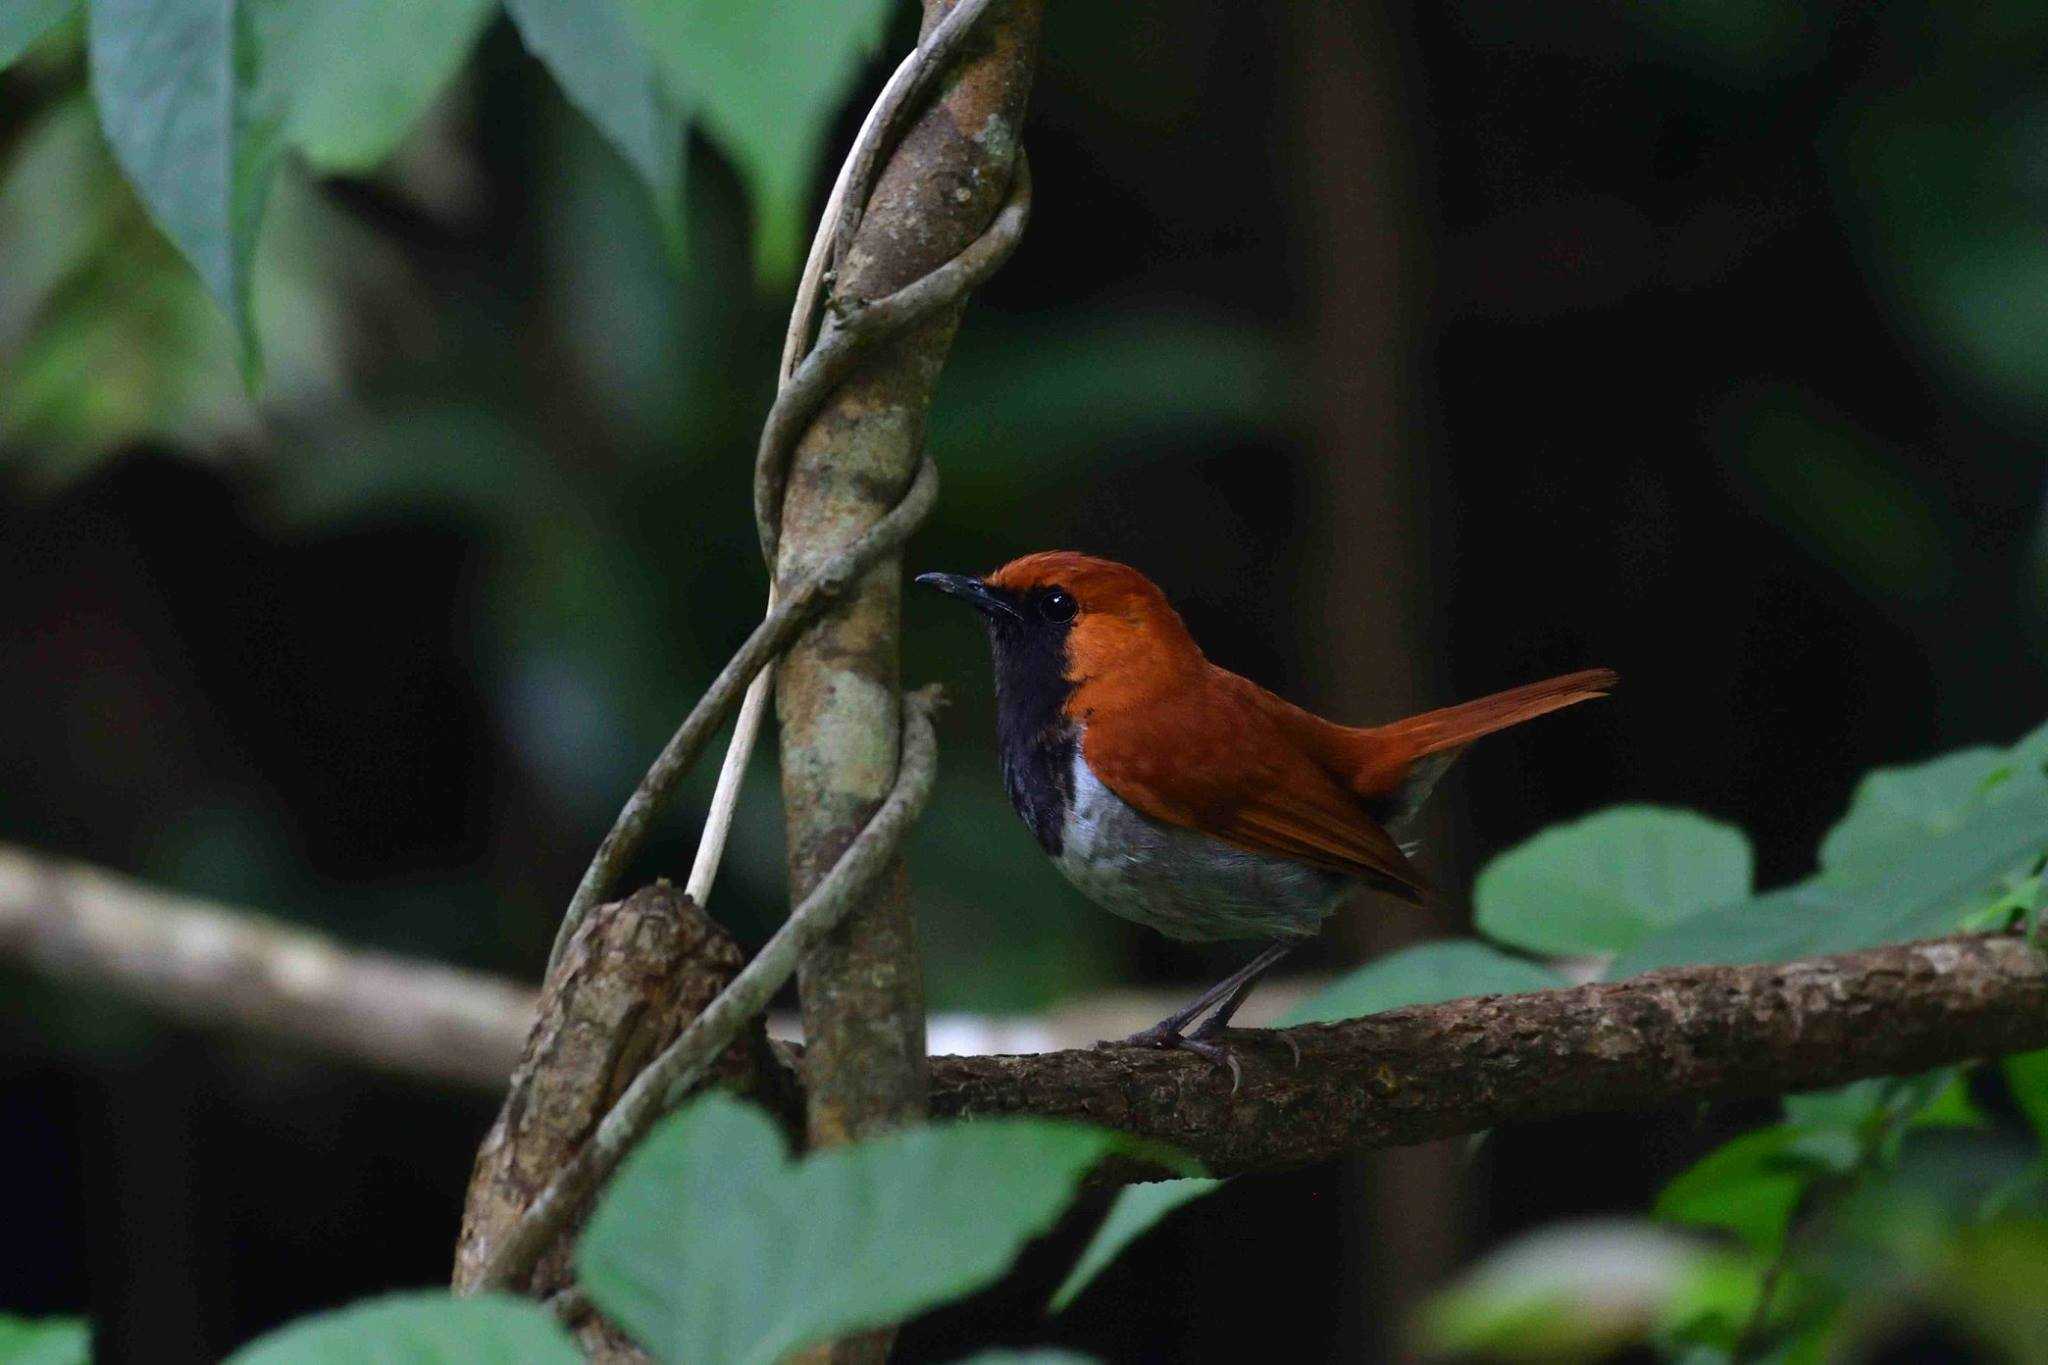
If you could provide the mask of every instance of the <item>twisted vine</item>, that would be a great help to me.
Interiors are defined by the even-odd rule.
[[[837,387],[870,349],[956,305],[1003,263],[1020,239],[1031,207],[1029,165],[1020,152],[1006,200],[981,235],[950,261],[894,292],[873,300],[832,298],[812,345],[807,345],[826,262],[844,257],[883,162],[919,98],[956,55],[993,0],[963,0],[899,66],[864,122],[819,225],[793,312],[778,391],[757,444],[754,510],[760,542],[773,582],[789,465],[801,435]],[[559,1170],[493,1252],[474,1289],[517,1289],[540,1256],[647,1130],[673,1106],[794,972],[805,950],[831,931],[871,891],[929,798],[937,759],[930,715],[941,702],[935,688],[904,696],[901,757],[892,792],[838,861],[728,988],[633,1081],[574,1160]],[[935,505],[938,472],[927,454],[899,502],[869,529],[793,585],[771,587],[769,611],[690,711],[643,777],[597,849],[567,907],[549,959],[554,971],[581,922],[613,889],[709,738],[745,701],[690,885],[700,900],[717,865],[738,777],[750,747],[772,665],[807,625],[847,593],[867,569],[904,543]]]

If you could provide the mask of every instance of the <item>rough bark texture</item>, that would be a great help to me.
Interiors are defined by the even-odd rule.
[[[1290,1168],[1361,1150],[1411,1144],[1517,1122],[1821,1088],[1869,1076],[1913,1073],[1946,1063],[2048,1046],[2048,958],[2016,936],[1935,940],[1786,964],[1673,969],[1618,982],[1512,996],[1481,997],[1288,1031],[1301,1053],[1296,1067],[1277,1033],[1232,1033],[1246,1074],[1234,1096],[1229,1075],[1197,1056],[1116,1048],[1020,1056],[934,1058],[931,1109],[935,1117],[970,1118],[1012,1114],[1054,1115],[1091,1121],[1173,1144],[1222,1174]]]
[[[257,916],[161,892],[82,864],[0,846],[0,958],[22,962],[52,978],[122,994],[194,1026],[233,1029],[402,1074],[501,1089],[534,1013],[532,991],[488,975],[345,947],[325,937]]]
[[[457,1290],[473,1289],[497,1242],[545,1185],[584,1143],[628,1083],[736,976],[745,959],[728,934],[682,893],[663,881],[621,901],[598,906],[583,922],[542,993],[539,1016],[528,1038],[511,1096],[480,1149],[468,1193],[453,1278]],[[759,1024],[726,1050],[713,1074],[716,1082],[757,1099],[794,1124],[798,1103],[785,1068],[774,1062]],[[531,1292],[543,1298],[569,1286],[569,1235],[543,1255],[531,1279]],[[587,1348],[615,1356],[628,1348],[595,1322],[579,1325]]]
[[[837,277],[833,306],[844,307],[894,291],[950,259],[982,233],[1007,195],[1037,46],[1041,0],[1011,0],[986,17],[963,57],[888,161]],[[833,863],[893,785],[897,760],[900,559],[892,555],[862,578],[842,607],[803,633],[777,672],[777,696],[792,894],[801,899]],[[921,1117],[925,1084],[923,981],[900,869],[879,895],[808,956],[800,973],[807,1051],[808,1132],[813,1145],[832,1145]],[[957,308],[879,348],[846,381],[807,430],[793,458],[784,507],[778,581],[789,584],[871,524],[901,497],[917,465],[929,403],[959,320]],[[950,8],[941,0],[927,0],[926,31]]]

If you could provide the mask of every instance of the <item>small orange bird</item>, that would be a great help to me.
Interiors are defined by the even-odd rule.
[[[915,580],[973,604],[985,619],[993,649],[1001,766],[1011,802],[1041,845],[1077,889],[1108,910],[1181,940],[1272,939],[1263,953],[1128,1044],[1187,1048],[1236,1068],[1217,1040],[1262,973],[1318,931],[1324,918],[1362,886],[1421,904],[1428,888],[1399,838],[1447,766],[1473,739],[1603,694],[1619,681],[1610,669],[1588,669],[1379,727],[1349,727],[1326,721],[1207,660],[1158,586],[1127,565],[1057,550],[1025,556],[982,578],[931,572]]]

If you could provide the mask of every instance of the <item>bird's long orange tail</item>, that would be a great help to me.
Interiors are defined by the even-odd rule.
[[[1586,669],[1380,726],[1353,731],[1355,751],[1363,761],[1353,786],[1363,795],[1390,793],[1405,784],[1418,761],[1437,755],[1446,755],[1481,737],[1562,708],[1603,696],[1619,684],[1619,675],[1609,668]]]

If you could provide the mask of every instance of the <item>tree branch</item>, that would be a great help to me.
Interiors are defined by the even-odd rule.
[[[534,991],[484,974],[342,946],[331,939],[258,916],[158,891],[97,868],[0,846],[0,955],[59,981],[120,994],[192,1025],[223,1028],[302,1045],[370,1067],[423,1078],[500,1089],[534,1019]]]
[[[1783,964],[1673,969],[1616,982],[1516,995],[1480,997],[1279,1032],[1233,1031],[1246,1079],[1234,1096],[1228,1074],[1195,1055],[1114,1048],[1015,1056],[933,1058],[932,1116],[962,1119],[1029,1113],[1085,1120],[1173,1144],[1223,1175],[1301,1166],[1342,1155],[1579,1113],[1631,1111],[1675,1104],[1787,1093],[2048,1046],[2048,959],[2020,937],[1947,938]],[[1297,1067],[1283,1038],[1300,1049]]]
[[[938,1119],[1036,1113],[1097,1122],[1180,1146],[1223,1174],[1287,1168],[1350,1153],[1576,1113],[1613,1112],[1817,1088],[2048,1045],[2048,959],[2016,935],[1949,938],[1775,965],[1673,969],[1619,982],[1402,1009],[1343,1023],[1233,1032],[1246,1080],[1234,1097],[1226,1075],[1191,1055],[1102,1047],[1013,1056],[934,1056],[930,1112]],[[87,866],[0,846],[0,957],[64,982],[117,993],[188,1022],[303,1045],[353,1062],[465,1085],[501,1086],[535,1016],[531,991],[488,976],[348,948],[250,914],[168,895]],[[1071,1012],[1091,1035],[1127,1031],[1121,1006]],[[1157,1015],[1157,1002],[1144,1002],[1132,1017]],[[1300,1048],[1298,1069],[1283,1038]]]

